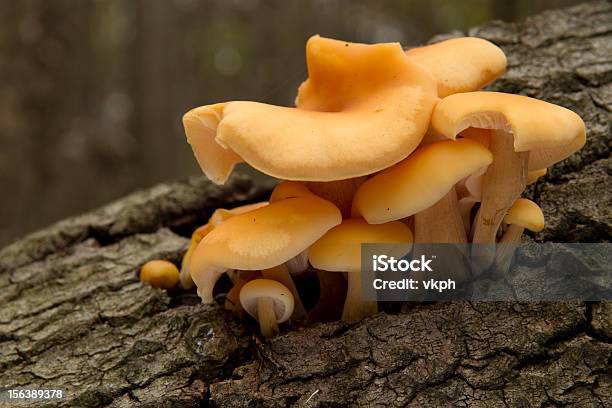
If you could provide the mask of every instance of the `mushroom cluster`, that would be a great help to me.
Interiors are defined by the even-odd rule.
[[[245,162],[264,173],[281,180],[267,202],[215,212],[207,224],[196,230],[182,264],[180,280],[183,287],[195,285],[203,302],[213,302],[213,288],[222,274],[228,274],[234,286],[226,295],[226,308],[256,318],[265,337],[278,333],[278,324],[290,319],[315,321],[339,318],[351,323],[377,312],[377,303],[363,300],[360,282],[360,251],[362,243],[448,243],[511,244],[519,242],[524,228],[536,231],[543,229],[543,216],[537,204],[519,197],[527,185],[546,173],[547,168],[581,148],[585,142],[585,125],[579,116],[568,109],[528,97],[480,90],[506,71],[506,56],[497,46],[480,38],[459,38],[405,51],[399,43],[357,44],[314,36],[306,44],[308,79],[299,86],[295,108],[243,101],[228,102],[194,108],[183,116],[186,137],[202,170],[214,183],[224,184],[237,163]],[[319,296],[315,308],[304,306],[295,277],[308,272],[319,279]],[[508,259],[507,250],[497,262],[495,253],[476,254],[480,271]]]

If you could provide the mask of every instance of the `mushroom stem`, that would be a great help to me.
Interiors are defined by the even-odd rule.
[[[495,266],[498,271],[505,273],[509,268],[517,246],[520,245],[522,235],[525,229],[522,225],[510,224],[506,230],[500,241],[500,245],[498,245],[495,261]]]
[[[464,197],[458,200],[458,205],[460,214],[463,221],[466,237],[470,232],[472,223],[471,216],[473,207],[480,201],[477,198],[470,196]]]
[[[257,314],[261,332],[264,337],[269,338],[274,336],[279,333],[277,318],[274,308],[274,300],[269,297],[261,297],[257,299]]]
[[[362,296],[361,279],[361,273],[358,269],[357,271],[348,271],[348,280],[347,293],[342,314],[342,320],[350,324],[357,322],[368,316],[375,314],[378,310],[376,301],[365,301]]]
[[[294,319],[300,320],[306,316],[306,312],[301,300],[295,284],[286,265],[282,264],[275,267],[263,270],[261,272],[263,278],[274,280],[282,284],[289,289],[293,296],[295,304],[293,313],[291,317]]]
[[[441,279],[453,278],[458,281],[466,281],[470,275],[469,268],[465,261],[467,249],[460,245],[451,245],[442,247],[428,244],[464,244],[468,241],[458,204],[456,190],[454,187],[435,204],[427,209],[414,215],[415,229],[415,235],[414,256],[422,255],[434,256],[438,253],[438,267],[434,272],[436,278]],[[424,274],[416,272],[415,276],[425,278]],[[440,256],[442,251],[444,255]]]
[[[493,154],[494,158],[483,177],[482,196],[482,203],[476,220],[473,242],[478,243],[494,243],[497,232],[503,218],[510,207],[525,189],[528,159],[528,152],[515,152],[513,143],[514,139],[511,133],[501,130],[493,130],[494,134],[491,139],[489,149]]]
[[[457,195],[454,187],[434,205],[414,215],[415,238],[415,242],[422,243],[463,243],[467,242],[467,238],[458,204]]]
[[[510,224],[501,239],[499,243],[506,244],[510,244],[517,245],[521,243],[521,238],[525,228],[523,226],[512,224]]]
[[[341,312],[343,305],[343,301],[346,297],[346,280],[340,273],[321,270],[316,270],[319,283],[319,300],[315,307],[308,314],[309,320],[314,322],[321,321],[325,322],[330,321],[334,321],[340,319]]]
[[[473,238],[473,244],[494,244],[496,240],[496,235],[503,218],[507,211],[524,190],[526,185],[526,178],[528,166],[528,152],[514,152],[514,138],[512,134],[503,130],[496,129],[492,131],[489,149],[494,157],[483,178],[482,193],[482,202],[474,223]],[[493,245],[477,245],[472,253],[481,271],[487,269],[494,260],[495,253]]]
[[[366,181],[367,177],[363,176],[364,177],[359,177],[328,182],[305,182],[305,184],[310,191],[316,195],[333,203],[339,208],[342,214],[343,218],[350,218],[352,201],[356,191],[361,184]]]

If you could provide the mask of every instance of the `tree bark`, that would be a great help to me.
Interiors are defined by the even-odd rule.
[[[267,198],[272,184],[256,184],[239,174],[225,187],[214,186],[202,178],[165,184],[134,194],[91,213],[69,219],[24,238],[0,251],[0,386],[66,389],[69,398],[47,406],[115,407],[216,406],[451,406],[611,406],[612,308],[609,302],[519,303],[477,303],[463,302],[408,304],[394,313],[380,313],[352,326],[339,322],[315,325],[298,330],[287,330],[268,342],[258,336],[255,324],[237,320],[216,306],[201,305],[194,293],[157,290],[138,282],[138,268],[149,259],[162,258],[178,263],[187,246],[189,233],[218,207],[230,207]],[[612,4],[601,0],[564,10],[546,12],[519,23],[494,22],[462,34],[484,37],[500,45],[509,56],[509,70],[491,89],[524,94],[566,106],[582,115],[589,130],[587,145],[579,153],[550,169],[549,174],[528,189],[527,195],[543,207],[548,227],[533,238],[538,241],[598,242],[612,239],[612,162],[610,158],[612,111]]]

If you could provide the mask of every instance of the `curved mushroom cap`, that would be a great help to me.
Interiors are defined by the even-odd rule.
[[[275,315],[278,323],[282,323],[289,319],[293,312],[294,308],[294,298],[288,288],[276,281],[269,279],[255,279],[246,283],[242,288],[239,295],[240,302],[245,311],[254,318],[258,320],[257,301],[260,298],[271,298],[273,301]]]
[[[257,203],[249,204],[230,209],[216,209],[213,213],[206,224],[196,229],[191,236],[190,244],[187,251],[183,257],[180,272],[180,281],[182,286],[187,289],[191,288],[193,284],[190,273],[190,264],[192,255],[200,241],[211,231],[224,220],[229,218],[235,215],[250,211],[268,205],[268,202],[259,202]]]
[[[541,231],[544,227],[545,222],[543,213],[539,206],[529,199],[519,198],[514,203],[506,215],[503,220],[504,223],[509,224],[517,225],[535,232]]]
[[[453,186],[462,179],[489,165],[493,158],[491,153],[482,145],[469,139],[460,139],[456,141],[445,141],[437,142],[421,147],[406,159],[400,163],[375,175],[359,187],[353,201],[353,215],[359,215],[366,219],[369,223],[378,224],[407,217],[430,207],[450,191]]]
[[[529,151],[529,169],[533,170],[547,167],[567,157],[583,146],[586,140],[585,125],[581,118],[571,110],[546,102],[524,96],[493,92],[472,92],[452,95],[441,100],[435,107],[431,122],[435,131],[453,140],[459,132],[469,127],[506,130],[514,135],[514,150],[518,152]]]
[[[423,68],[406,57],[399,43],[369,45],[349,43],[314,36],[307,43],[307,58],[310,78],[301,85],[298,97],[298,108],[281,107],[252,102],[231,102],[194,109],[186,114],[183,120],[188,139],[201,166],[210,179],[217,183],[223,183],[227,178],[233,165],[242,160],[264,173],[281,179],[309,181],[331,181],[367,175],[385,168],[403,159],[415,149],[427,130],[433,106],[437,99],[435,80]]]
[[[220,145],[214,140],[217,132],[217,127],[222,115],[224,103],[217,104],[204,106],[192,109],[183,116],[183,124],[188,142],[201,169],[210,180],[217,184],[224,184],[229,177],[236,164],[243,162],[240,156],[233,151],[225,148]]]
[[[341,222],[341,213],[332,203],[311,194],[306,196],[286,199],[274,202],[264,207],[227,219],[206,235],[199,244],[193,254],[190,266],[191,276],[198,287],[198,293],[205,303],[212,303],[212,290],[215,282],[227,269],[248,270],[256,270],[267,269],[286,262],[299,254],[319,238],[328,230]]]
[[[475,91],[480,89],[502,75],[506,71],[507,60],[502,50],[490,42],[476,37],[464,37],[451,39],[427,46],[410,49],[406,53],[410,59],[425,67],[437,79],[438,96],[443,97],[456,93]]]
[[[166,289],[174,287],[179,281],[179,272],[177,267],[170,262],[163,260],[152,260],[143,265],[140,272],[140,280],[148,283],[157,288],[162,288]]]
[[[340,225],[333,228],[310,247],[309,254],[309,260],[312,266],[320,270],[353,272],[361,270],[361,243],[395,243],[410,244],[414,241],[410,228],[401,222],[395,221],[377,225],[373,225],[360,218],[345,219]],[[411,245],[405,250],[410,251]]]

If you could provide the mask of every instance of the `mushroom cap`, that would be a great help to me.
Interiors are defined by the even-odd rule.
[[[216,227],[222,222],[236,215],[242,214],[263,207],[267,206],[269,204],[266,200],[262,202],[259,202],[236,207],[232,209],[226,209],[220,208],[214,211],[210,218],[208,222],[212,227],[213,230]]]
[[[310,38],[306,45],[306,57],[308,69],[308,79],[299,86],[296,104],[301,109],[326,112],[333,112],[361,110],[371,108],[379,109],[392,87],[414,86],[435,92],[436,85],[435,80],[425,69],[408,59],[399,43],[390,43],[368,44],[354,43],[326,38],[315,35]]]
[[[395,243],[410,244],[414,241],[410,228],[401,222],[395,221],[377,225],[369,224],[363,219],[359,218],[344,219],[341,224],[333,228],[310,247],[309,254],[309,261],[313,267],[322,270],[331,271],[352,272],[361,271],[361,244],[374,243]]]
[[[503,220],[504,223],[518,225],[535,232],[541,231],[544,227],[545,223],[544,216],[540,207],[531,200],[523,198],[518,198],[513,204],[507,213]]]
[[[533,170],[547,167],[567,157],[583,146],[586,140],[586,132],[584,122],[576,113],[560,106],[525,96],[493,92],[470,92],[451,95],[441,100],[435,107],[431,122],[435,132],[452,139],[463,130],[469,127],[506,130],[514,135],[514,150],[518,152],[529,151],[529,169]]]
[[[224,221],[205,236],[194,251],[190,265],[191,277],[198,287],[198,292],[205,302],[212,302],[212,290],[215,282],[227,269],[246,270],[258,270],[271,268],[285,262],[298,255],[324,234],[328,230],[342,221],[340,211],[331,203],[312,194],[305,196],[280,200],[252,211],[237,215]]]
[[[426,68],[437,79],[438,96],[443,97],[456,93],[475,91],[480,89],[502,75],[506,71],[507,60],[502,50],[490,42],[480,38],[472,37],[463,37],[447,40],[426,46],[411,49],[405,52],[409,58]]]
[[[198,107],[191,110],[183,116],[183,123],[187,140],[201,169],[210,180],[217,184],[224,184],[227,180],[232,172],[236,164],[243,162],[240,156],[233,151],[225,148],[218,144],[215,140],[215,136],[217,132],[217,127],[222,115],[224,103],[217,103],[217,104]]]
[[[293,312],[294,308],[294,298],[289,289],[279,282],[269,279],[255,279],[246,283],[242,288],[239,295],[240,302],[245,311],[254,318],[258,320],[257,305],[257,299],[262,298],[270,298],[273,300],[275,315],[278,323],[282,323],[289,319]]]
[[[148,283],[157,288],[162,288],[166,289],[174,287],[179,281],[179,272],[177,267],[170,262],[163,260],[152,260],[143,265],[140,272],[140,280]]]
[[[406,159],[398,164],[377,174],[361,185],[354,197],[352,211],[354,215],[360,215],[370,223],[377,224],[404,218],[429,208],[450,191],[457,182],[489,165],[493,158],[488,149],[477,142],[467,139],[459,139],[455,141],[447,141],[435,142],[421,147]]]
[[[235,215],[250,211],[268,205],[268,202],[260,202],[241,206],[231,209],[216,209],[213,213],[206,224],[196,229],[192,234],[189,247],[183,258],[180,273],[180,277],[181,285],[187,289],[191,288],[193,284],[190,273],[190,264],[192,255],[200,241],[205,236],[224,220],[229,218]]]
[[[334,181],[371,174],[400,161],[415,149],[427,130],[433,106],[437,99],[435,81],[429,73],[406,57],[399,43],[368,45],[343,42],[314,36],[307,43],[307,59],[310,78],[300,86],[297,109],[244,101],[230,102],[197,108],[187,113],[183,119],[188,140],[202,168],[209,178],[217,183],[225,182],[234,164],[242,160],[264,173],[284,180],[319,181]]]

